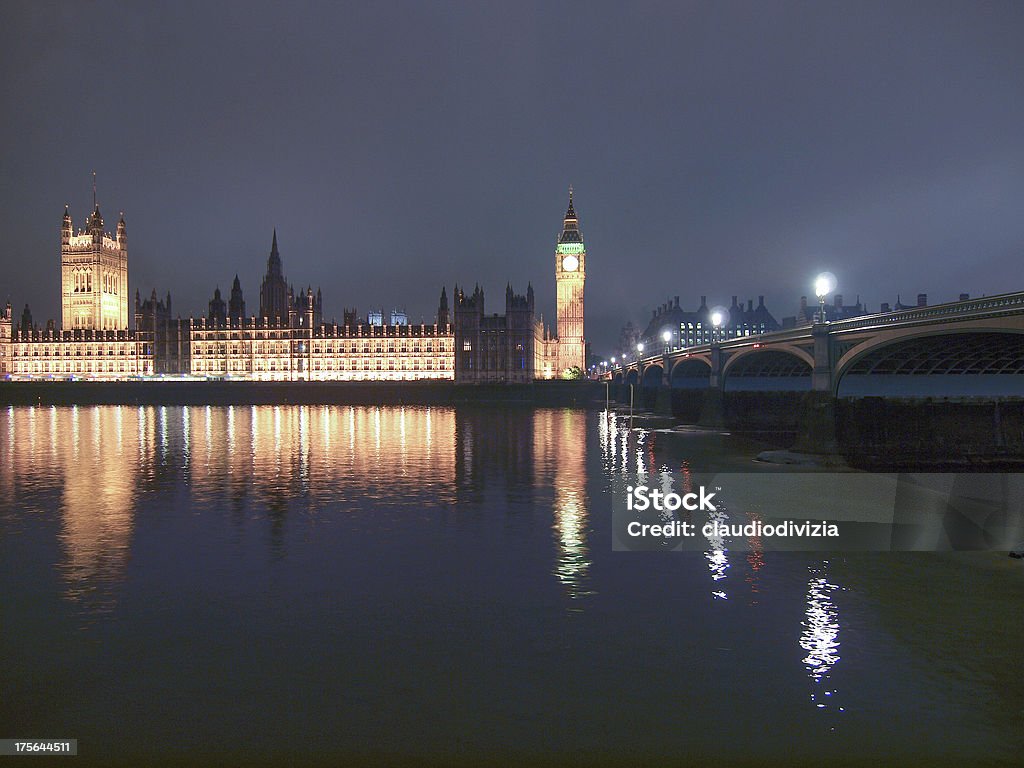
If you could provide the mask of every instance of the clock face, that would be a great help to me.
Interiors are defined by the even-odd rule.
[[[576,271],[579,265],[579,261],[577,257],[573,255],[566,255],[562,261],[562,265],[563,271],[572,272]]]

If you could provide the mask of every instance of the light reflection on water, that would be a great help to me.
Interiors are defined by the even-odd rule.
[[[761,753],[776,761],[835,742],[841,756],[856,754],[869,736],[896,750],[910,725],[921,731],[919,748],[947,749],[946,735],[993,753],[1015,739],[998,707],[979,694],[975,681],[934,675],[928,654],[954,660],[960,652],[954,632],[931,636],[925,648],[896,645],[865,593],[887,600],[891,560],[862,558],[856,572],[820,555],[762,551],[755,541],[741,557],[737,541],[708,540],[704,554],[611,552],[611,494],[637,479],[689,492],[718,461],[737,461],[734,446],[676,448],[661,434],[631,428],[624,417],[567,410],[324,406],[164,407],[4,409],[0,429],[0,546],[28,575],[0,569],[0,584],[25,612],[17,642],[0,645],[10,662],[13,699],[45,696],[35,681],[53,673],[56,657],[97,672],[90,683],[53,685],[54,698],[0,707],[0,718],[56,733],[68,721],[96,740],[126,719],[144,756],[151,736],[176,729],[172,714],[196,706],[198,733],[248,733],[256,750],[297,733],[312,743],[354,744],[368,753],[387,739],[408,738],[397,747],[411,753],[428,743],[440,755],[456,734],[470,741],[467,754],[493,756],[513,742],[567,754],[580,743],[623,761],[680,754],[737,761]],[[964,730],[957,700],[975,700],[995,727]],[[103,707],[112,689],[138,705],[129,713]],[[291,697],[296,714],[278,719],[274,704]],[[72,632],[58,622],[62,610],[74,617]],[[918,615],[906,636],[919,639]],[[845,728],[831,732],[841,711]],[[855,577],[859,593],[844,589]]]
[[[125,572],[140,495],[186,490],[191,508],[212,511],[224,504],[281,513],[292,506],[311,516],[325,510],[354,510],[369,502],[394,510],[453,509],[465,496],[476,497],[487,487],[488,458],[507,458],[506,435],[485,420],[470,418],[457,422],[455,410],[442,408],[325,406],[213,407],[78,407],[6,409],[8,445],[2,467],[7,506],[31,506],[32,499],[59,490],[60,540],[64,557],[58,567],[66,584],[66,596],[91,610],[110,610]],[[572,598],[587,594],[590,543],[584,414],[574,411],[539,410],[532,413],[529,434],[515,435],[530,442],[528,486],[554,489],[550,512],[557,551],[552,572]]]
[[[840,662],[839,639],[840,626],[838,610],[833,600],[833,594],[842,588],[829,580],[827,559],[818,566],[809,568],[810,576],[807,589],[806,608],[799,645],[807,653],[803,661],[813,685],[810,697],[816,708],[824,709],[834,705],[836,690],[831,683],[832,670]],[[839,711],[844,711],[844,707],[838,707]]]

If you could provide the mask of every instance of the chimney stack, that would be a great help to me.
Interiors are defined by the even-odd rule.
[[[959,301],[966,301],[970,298],[968,293],[960,293],[959,296]]]
[[[834,306],[838,309],[843,309],[843,298],[842,294],[836,293],[834,300]]]
[[[923,307],[927,306],[927,294],[923,293],[919,293],[917,297],[917,307]]]

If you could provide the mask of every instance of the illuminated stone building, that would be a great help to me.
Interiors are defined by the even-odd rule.
[[[84,230],[74,235],[69,210],[65,208],[61,229],[61,275],[62,329],[56,329],[51,321],[45,329],[34,325],[27,305],[16,328],[9,306],[5,311],[0,329],[5,341],[0,347],[0,374],[21,378],[69,378],[118,379],[152,374],[154,370],[152,339],[150,335],[128,330],[128,282],[126,226],[122,215],[115,236],[104,232],[102,215],[97,204]]]
[[[258,380],[300,381],[305,380],[394,381],[454,378],[454,331],[448,320],[447,298],[443,292],[435,324],[410,325],[404,313],[392,312],[390,325],[382,312],[364,322],[357,321],[355,310],[345,310],[343,324],[322,322],[322,294],[308,286],[296,296],[284,277],[275,230],[266,274],[261,285],[260,316],[245,318],[241,287],[236,275],[229,302],[225,303],[218,288],[210,302],[206,318],[188,320],[188,365],[181,371],[198,377],[223,377]]]
[[[152,347],[149,341],[139,338],[135,332],[127,330],[106,330],[88,329],[62,330],[19,327],[13,334],[10,344],[11,356],[8,373],[17,377],[115,379],[154,374]]]
[[[573,192],[570,186],[568,208],[564,217],[562,231],[557,238],[555,252],[556,306],[556,330],[553,334],[540,318],[534,326],[535,369],[538,378],[552,378],[565,376],[571,369],[578,368],[581,372],[586,370],[586,344],[584,336],[584,291],[586,271],[586,250],[577,215],[574,208]]]
[[[13,372],[13,326],[12,305],[8,302],[0,315],[0,379]]]
[[[117,226],[116,235],[104,232],[104,222],[97,203],[83,230],[74,234],[69,209],[65,206],[61,234],[62,330],[85,329],[104,331],[127,330],[129,325],[128,304],[128,262],[126,224],[122,214]]]
[[[214,324],[205,319],[190,321],[191,373],[196,376],[295,381],[306,380],[387,381],[437,379],[453,379],[454,335],[450,324],[359,325],[317,324],[301,322],[313,316],[311,307],[303,318],[292,315],[290,322],[281,323],[252,317],[240,322],[229,319],[226,324]]]
[[[372,312],[361,322],[354,309],[345,309],[342,324],[323,322],[321,292],[310,287],[296,293],[286,281],[275,230],[260,291],[259,314],[247,317],[240,281],[236,274],[228,298],[217,287],[205,317],[185,319],[172,315],[170,293],[164,298],[135,296],[134,329],[129,329],[127,239],[123,215],[113,236],[105,232],[98,204],[81,232],[75,234],[66,208],[61,229],[62,328],[37,328],[27,306],[19,324],[9,305],[0,317],[0,375],[10,378],[86,378],[115,379],[154,375],[180,375],[261,380],[318,380],[389,381],[431,379],[483,382],[528,383],[539,377],[553,378],[584,362],[583,295],[586,255],[570,192],[569,206],[556,247],[557,330],[553,333],[535,318],[532,284],[522,296],[507,285],[504,314],[486,314],[482,288],[469,295],[456,286],[451,309],[446,291],[442,288],[435,323],[410,324],[404,310]]]

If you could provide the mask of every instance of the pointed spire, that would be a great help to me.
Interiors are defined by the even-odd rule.
[[[236,274],[233,281],[232,290],[240,290],[240,282],[238,274],[236,272]]]
[[[272,246],[270,254],[268,258],[268,276],[280,277],[282,273],[282,269],[281,260],[279,255],[276,231],[276,226],[273,231]]]
[[[563,222],[563,229],[558,239],[558,243],[583,243],[582,234],[579,227],[577,215],[574,208],[573,193],[573,189],[570,184],[569,191],[569,204]]]

